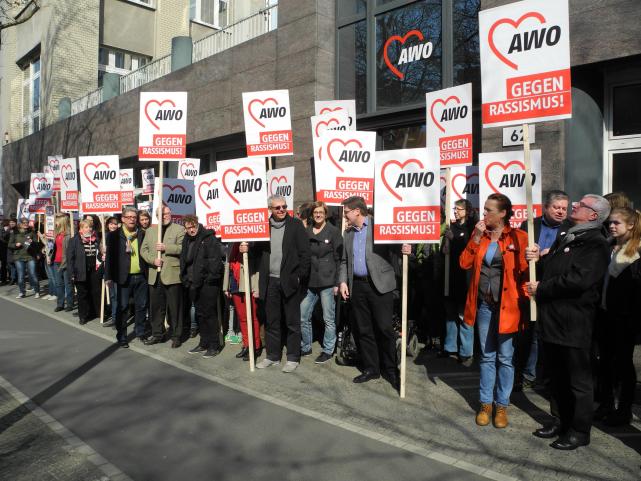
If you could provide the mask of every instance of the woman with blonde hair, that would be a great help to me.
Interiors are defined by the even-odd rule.
[[[53,245],[49,260],[55,280],[57,303],[55,313],[64,309],[68,312],[73,310],[73,289],[67,265],[66,254],[70,238],[70,226],[69,215],[62,213],[55,215]]]

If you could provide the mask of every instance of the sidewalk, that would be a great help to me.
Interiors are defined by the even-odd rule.
[[[239,346],[226,346],[222,353],[214,359],[206,359],[186,353],[198,341],[192,338],[179,349],[170,349],[169,343],[147,346],[133,340],[130,345],[133,349],[263,399],[373,438],[459,466],[493,479],[556,480],[636,480],[641,477],[641,424],[636,418],[632,426],[603,431],[601,424],[593,429],[591,446],[571,452],[560,452],[548,447],[549,442],[530,435],[547,416],[548,402],[534,390],[513,394],[510,410],[510,426],[502,431],[489,426],[480,429],[474,422],[478,391],[478,367],[466,369],[449,359],[436,359],[434,351],[423,354],[416,359],[408,358],[406,400],[401,400],[389,384],[381,380],[355,386],[350,380],[358,373],[355,368],[338,366],[333,361],[324,365],[314,365],[312,356],[304,358],[299,368],[292,374],[284,374],[276,367],[250,373],[248,364],[235,358]],[[53,313],[55,303],[30,297],[18,301],[13,299],[17,293],[16,287],[1,287],[0,293],[3,297],[105,338],[115,339],[115,332],[94,321],[82,326],[68,313]],[[315,354],[320,351],[314,344]]]

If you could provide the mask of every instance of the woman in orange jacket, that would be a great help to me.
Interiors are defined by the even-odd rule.
[[[508,424],[507,411],[514,378],[514,369],[512,361],[514,350],[513,339],[519,328],[521,320],[521,305],[527,296],[525,285],[527,280],[528,266],[525,256],[527,244],[527,235],[524,231],[510,228],[509,221],[513,213],[511,202],[507,196],[496,193],[489,196],[484,205],[483,219],[476,224],[470,240],[459,259],[460,267],[472,272],[464,313],[464,322],[471,326],[477,324],[481,349],[480,368],[480,408],[475,421],[480,426],[488,425],[492,417],[492,407],[495,403],[494,427],[503,428]]]

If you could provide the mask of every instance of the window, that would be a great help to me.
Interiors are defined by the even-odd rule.
[[[349,99],[356,99],[356,109],[358,113],[366,112],[367,90],[366,81],[367,77],[366,40],[366,28],[365,21],[361,21],[340,29],[338,39],[338,48],[339,56],[338,60],[341,73],[338,86],[340,98]]]
[[[151,60],[151,57],[119,50],[102,45],[99,49],[99,61],[98,84],[99,87],[103,85],[103,78],[105,72],[115,73],[120,75],[124,75],[145,65]]]
[[[28,135],[39,130],[41,125],[40,119],[41,117],[41,111],[40,107],[41,101],[41,69],[40,58],[36,57],[29,61],[23,71],[23,135]]]
[[[223,27],[228,25],[228,0],[190,0],[190,19],[202,23],[218,28]]]

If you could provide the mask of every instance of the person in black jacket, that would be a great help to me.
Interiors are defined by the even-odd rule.
[[[337,228],[327,222],[328,208],[323,202],[313,202],[312,207],[312,214],[313,222],[309,223],[306,230],[309,237],[311,257],[311,270],[307,293],[301,304],[301,329],[302,337],[301,352],[303,356],[312,354],[312,343],[313,339],[311,318],[315,306],[320,296],[325,327],[322,352],[315,360],[316,365],[329,361],[332,357],[336,342],[335,297],[338,291],[338,275],[342,254],[342,247],[343,243],[341,234]]]
[[[143,343],[147,336],[146,316],[148,300],[147,265],[140,255],[140,247],[144,239],[145,232],[137,226],[137,210],[132,207],[127,207],[123,209],[121,228],[107,233],[106,239],[105,280],[110,287],[115,282],[117,306],[112,306],[116,313],[114,317],[116,329],[116,338],[119,345],[124,348],[128,348],[127,331],[127,321],[129,310],[129,299],[133,295],[135,310],[135,336]]]
[[[201,354],[206,358],[213,358],[221,352],[220,337],[220,323],[217,305],[220,295],[223,267],[220,242],[215,236],[213,230],[206,229],[200,224],[196,216],[188,215],[183,218],[183,224],[185,231],[180,258],[180,274],[181,282],[188,291],[190,303],[195,306],[195,313],[200,333],[200,340],[198,345],[188,352],[192,354]]]
[[[292,372],[299,366],[301,352],[301,321],[300,304],[305,291],[310,272],[310,252],[309,239],[301,220],[288,216],[286,201],[282,196],[271,196],[268,200],[268,206],[271,211],[270,224],[270,242],[260,242],[253,247],[260,257],[259,272],[259,298],[264,301],[266,318],[265,331],[266,357],[255,366],[260,369],[280,364],[282,354],[281,323],[284,319],[286,329],[287,361],[282,370],[287,373]],[[248,246],[240,245],[240,253],[248,252]]]
[[[71,276],[71,280],[75,284],[77,292],[78,311],[79,323],[82,325],[98,316],[100,308],[100,300],[102,284],[100,272],[97,268],[101,261],[101,256],[99,246],[100,241],[92,227],[92,223],[86,220],[81,220],[78,225],[78,232],[69,242],[66,252],[66,264]]]
[[[546,363],[550,366],[552,401],[556,403],[559,420],[535,431],[533,435],[543,438],[557,438],[550,447],[563,450],[570,450],[589,444],[593,412],[593,387],[590,352],[594,325],[604,277],[608,266],[609,248],[602,225],[610,213],[610,206],[607,200],[597,195],[585,195],[580,202],[574,203],[570,219],[574,225],[562,239],[556,241],[542,261],[540,281],[527,283],[529,294],[537,299],[539,331]],[[539,258],[539,250],[535,246],[527,251],[527,260]]]

